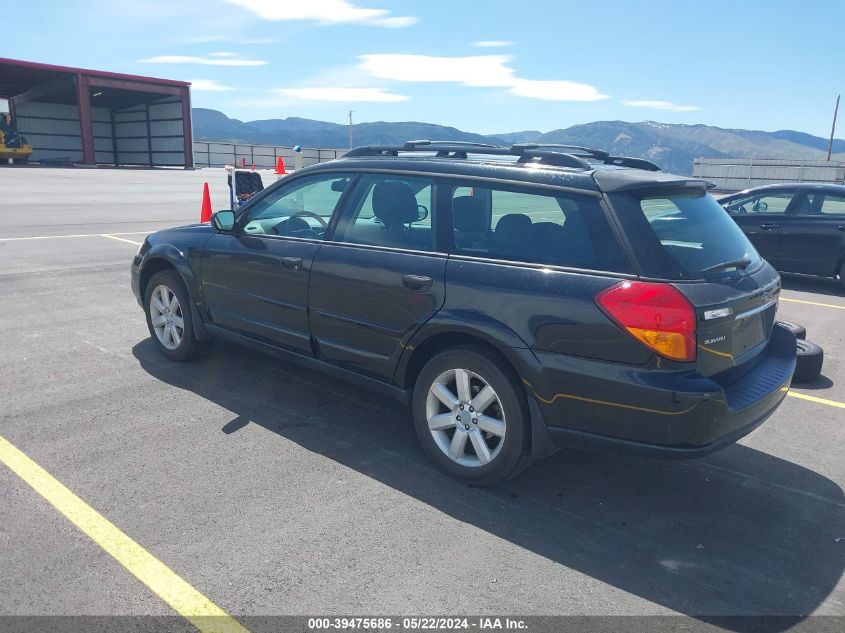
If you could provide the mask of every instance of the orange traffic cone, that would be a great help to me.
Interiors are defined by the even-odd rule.
[[[212,213],[212,208],[211,203],[208,183],[204,182],[203,193],[200,222],[205,223],[210,221]]]
[[[282,156],[278,156],[277,163],[275,171],[275,174],[280,175],[286,174],[285,164]]]

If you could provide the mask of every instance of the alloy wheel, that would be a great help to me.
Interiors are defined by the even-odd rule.
[[[174,292],[165,285],[159,285],[153,290],[150,300],[149,309],[152,327],[160,343],[167,349],[174,350],[179,347],[184,336],[184,317],[182,308]]]
[[[483,377],[469,370],[457,368],[445,371],[434,380],[427,395],[426,406],[426,416],[429,430],[435,442],[442,452],[455,462],[464,466],[477,467],[487,464],[497,457],[503,446],[506,430],[506,420],[501,401],[495,391]]]

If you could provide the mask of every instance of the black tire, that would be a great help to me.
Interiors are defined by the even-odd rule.
[[[530,415],[526,394],[516,374],[503,358],[485,346],[467,345],[442,352],[430,359],[422,369],[415,384],[412,404],[413,416],[417,433],[426,452],[442,471],[463,482],[475,486],[486,486],[501,482],[522,472],[531,463],[530,448],[531,429]],[[472,395],[477,395],[481,382],[486,382],[499,398],[492,406],[495,413],[502,414],[505,424],[504,438],[483,433],[479,426],[469,428],[488,445],[493,444],[490,462],[473,466],[460,464],[449,457],[440,446],[429,428],[427,410],[429,391],[437,378],[446,372],[462,368],[474,374],[471,384]],[[466,459],[478,459],[472,442],[466,440]],[[443,430],[442,438],[454,438],[455,428]],[[456,410],[454,415],[463,415]],[[442,407],[448,414],[448,407]]]
[[[147,283],[144,296],[144,308],[148,327],[152,340],[161,353],[168,358],[175,361],[186,361],[197,357],[207,350],[207,345],[195,338],[190,306],[190,297],[180,276],[174,270],[162,270],[154,274]],[[175,316],[182,318],[184,326],[179,344],[172,348],[167,347],[159,338],[152,323],[151,308],[152,297],[155,290],[162,286],[168,289],[176,296],[180,307]]]
[[[776,323],[782,327],[790,331],[794,334],[796,338],[801,340],[806,339],[806,328],[805,328],[799,324],[793,322],[785,321],[778,320]]]
[[[803,340],[797,340],[797,356],[796,367],[792,381],[794,383],[807,383],[815,381],[820,375],[822,368],[824,356],[823,349],[817,344]]]

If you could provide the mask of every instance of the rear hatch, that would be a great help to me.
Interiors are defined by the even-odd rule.
[[[609,196],[639,265],[642,278],[669,282],[689,300],[696,312],[696,367],[701,376],[717,376],[722,384],[736,380],[754,366],[755,360],[765,348],[772,332],[780,290],[780,277],[759,255],[743,233],[712,196],[706,193],[702,183],[686,181],[674,186],[667,182],[656,188],[632,188]]]

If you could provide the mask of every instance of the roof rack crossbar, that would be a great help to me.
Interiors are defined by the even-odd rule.
[[[571,150],[564,153],[580,156],[586,156],[602,160],[604,160],[609,157],[609,153],[603,150],[574,145],[565,144],[543,143],[524,143],[512,145],[512,149],[517,150],[549,150],[553,151],[564,150]]]
[[[592,169],[591,165],[581,158],[575,155],[566,153],[550,151],[524,150],[518,161],[519,164],[536,164],[585,169]]]

